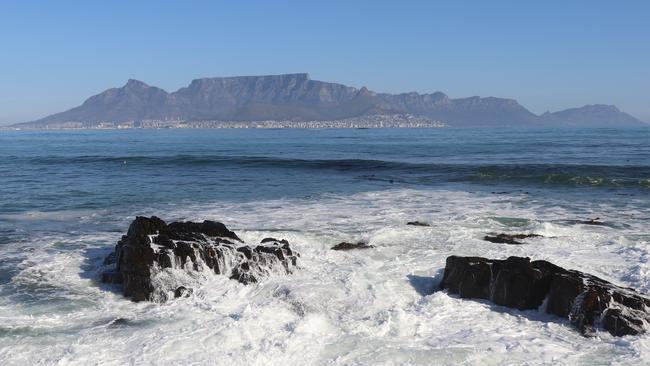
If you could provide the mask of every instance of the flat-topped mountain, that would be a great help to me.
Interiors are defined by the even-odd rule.
[[[364,87],[359,89],[339,84],[313,80],[305,73],[279,75],[201,78],[194,80],[188,86],[171,93],[137,80],[130,80],[122,87],[109,89],[88,99],[80,106],[31,122],[14,125],[21,127],[50,127],[72,122],[88,127],[95,126],[100,123],[119,123],[131,121],[157,120],[208,121],[258,121],[275,120],[298,121],[328,121],[374,115],[387,115],[404,113],[422,116],[446,123],[451,126],[519,126],[568,125],[620,126],[642,125],[642,122],[612,106],[594,105],[552,113],[546,113],[540,116],[533,114],[515,100],[491,97],[482,98],[476,97],[453,99],[441,92],[428,94],[410,93],[397,94],[375,93]]]

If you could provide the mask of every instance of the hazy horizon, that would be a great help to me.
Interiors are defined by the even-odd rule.
[[[5,56],[0,62],[0,125],[29,121],[80,105],[87,97],[124,84],[129,77],[172,91],[187,85],[191,79],[215,76],[255,75],[307,72],[315,79],[390,93],[441,91],[453,98],[491,96],[515,99],[535,114],[592,104],[612,104],[643,121],[650,122],[650,104],[646,101],[650,91],[650,52],[646,44],[650,31],[646,19],[650,4],[640,1],[615,4],[602,1],[588,2],[529,4],[510,2],[459,4],[414,2],[396,7],[389,3],[375,2],[312,4],[270,4],[250,2],[235,5],[200,2],[192,8],[179,4],[145,2],[100,4],[77,2],[25,2],[9,1],[0,15],[0,48]]]

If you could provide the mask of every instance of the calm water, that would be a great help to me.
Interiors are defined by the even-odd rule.
[[[245,201],[284,197],[308,197],[324,193],[347,193],[403,187],[414,188],[457,186],[467,190],[494,189],[541,189],[559,194],[614,195],[618,193],[647,194],[650,189],[650,137],[647,129],[622,131],[608,130],[550,130],[371,129],[367,130],[140,130],[49,132],[0,132],[0,184],[2,188],[0,212],[52,211],[74,209],[124,209],[130,212],[157,203],[197,202],[215,200]]]
[[[125,130],[103,131],[0,131],[0,364],[176,363],[261,364],[301,363],[314,364],[429,364],[433,357],[442,363],[499,364],[505,362],[590,364],[594,362],[650,364],[650,339],[643,337],[585,339],[560,320],[547,318],[544,314],[492,308],[487,304],[456,299],[439,292],[423,297],[411,277],[436,278],[449,254],[490,256],[525,255],[597,274],[609,280],[650,293],[650,130],[593,130],[347,129],[343,130]],[[165,219],[212,219],[222,221],[248,241],[271,235],[288,239],[302,252],[303,271],[288,278],[273,278],[248,288],[223,278],[207,278],[194,297],[166,304],[134,304],[95,282],[102,260],[137,214],[156,214]],[[547,236],[530,245],[506,246],[483,242],[481,236],[490,231],[531,231]],[[327,248],[341,240],[368,240],[378,248],[370,254],[332,252]],[[600,216],[608,224],[602,227],[578,225],[571,221]],[[430,221],[431,228],[405,227],[405,221]],[[128,319],[127,326],[112,326],[116,318]],[[294,310],[297,302],[305,311],[299,315]]]

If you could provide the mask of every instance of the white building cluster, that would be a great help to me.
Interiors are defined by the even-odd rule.
[[[164,128],[304,128],[308,129],[331,128],[433,128],[446,127],[445,123],[425,117],[408,114],[392,114],[388,115],[372,115],[325,121],[304,121],[282,120],[248,121],[230,121],[208,120],[195,121],[175,120],[146,120],[136,121],[87,123],[89,122],[69,122],[49,124],[38,128],[53,129],[116,129],[149,128],[157,129]]]

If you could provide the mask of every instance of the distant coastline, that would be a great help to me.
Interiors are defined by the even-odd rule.
[[[326,121],[294,121],[286,120],[240,121],[218,121],[214,120],[202,121],[168,120],[151,120],[116,122],[101,122],[97,123],[79,122],[61,122],[42,125],[24,125],[2,126],[0,129],[9,130],[26,130],[97,129],[132,129],[136,128],[151,129],[167,129],[222,128],[230,129],[251,128],[269,129],[284,128],[301,128],[308,129],[331,128],[437,128],[448,127],[445,123],[428,118],[409,114],[394,114],[390,115],[374,115]]]

